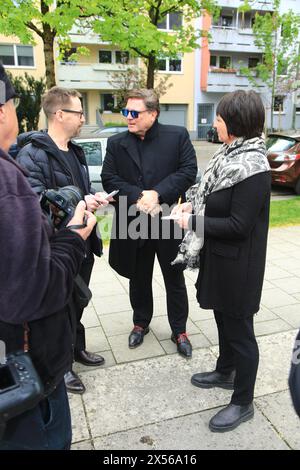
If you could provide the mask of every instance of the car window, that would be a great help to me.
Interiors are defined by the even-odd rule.
[[[103,160],[101,144],[100,142],[83,142],[79,144],[83,149],[85,154],[88,166],[101,166]]]
[[[295,145],[296,142],[295,139],[287,137],[269,136],[267,139],[266,144],[267,150],[271,152],[279,152],[288,150]]]

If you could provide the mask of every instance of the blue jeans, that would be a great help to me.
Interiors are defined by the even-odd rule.
[[[0,450],[69,450],[71,445],[72,436],[70,411],[68,399],[64,382],[63,380],[50,395],[39,403],[36,407],[8,421],[4,435],[0,443]]]

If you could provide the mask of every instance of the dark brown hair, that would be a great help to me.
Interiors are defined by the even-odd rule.
[[[227,127],[228,134],[237,137],[244,137],[248,139],[255,137],[260,137],[263,131],[265,118],[265,110],[260,96],[252,90],[248,91],[238,90],[237,91],[226,94],[219,103],[217,107],[216,114],[221,116]]]
[[[76,97],[80,98],[83,96],[76,90],[72,89],[68,89],[56,86],[54,86],[47,92],[43,95],[42,100],[42,106],[45,113],[48,119],[53,114],[58,110],[70,104],[70,97]]]
[[[126,94],[125,101],[126,102],[130,99],[141,99],[143,100],[146,107],[149,111],[157,111],[157,113],[158,117],[160,113],[159,100],[157,95],[153,89],[147,89],[143,88],[141,89],[135,89],[131,90]]]

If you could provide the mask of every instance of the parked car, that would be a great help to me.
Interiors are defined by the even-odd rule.
[[[107,142],[107,138],[103,137],[83,137],[73,139],[74,143],[81,146],[84,150],[88,166],[91,183],[93,188],[97,191],[103,191],[103,188],[101,180],[101,176],[102,166],[106,151]]]
[[[209,142],[216,143],[220,143],[218,135],[217,130],[216,128],[212,126],[208,131],[206,135],[208,143]]]
[[[101,137],[109,136],[114,134],[124,132],[128,130],[128,127],[126,126],[113,126],[111,127],[106,127],[99,129],[94,130],[92,133],[93,135]]]
[[[300,134],[294,135],[289,135],[278,133],[273,133],[268,135],[266,140],[267,156],[271,168],[272,178],[272,184],[284,186],[293,188],[297,194],[300,194]]]

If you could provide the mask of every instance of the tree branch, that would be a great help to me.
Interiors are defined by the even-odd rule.
[[[42,38],[43,38],[43,32],[37,28],[35,24],[31,22],[28,22],[27,21],[26,26],[33,31]]]

